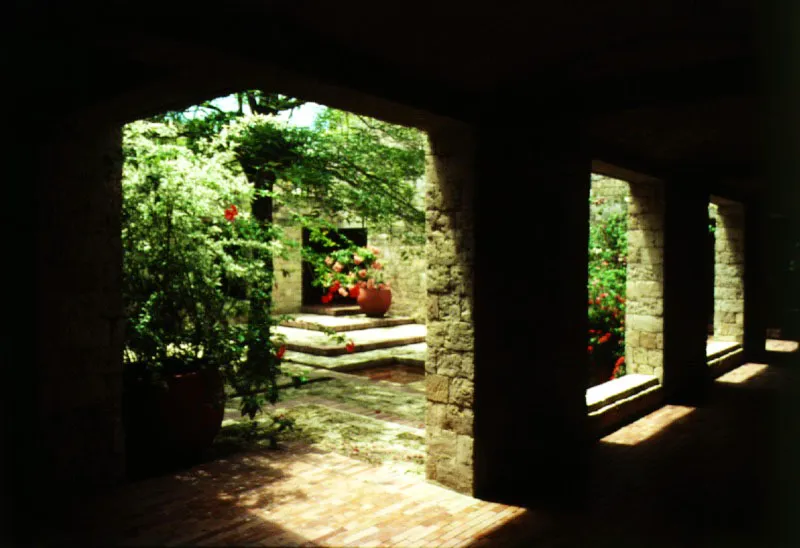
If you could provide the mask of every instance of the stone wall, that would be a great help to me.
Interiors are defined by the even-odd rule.
[[[593,173],[591,177],[590,198],[593,204],[590,210],[591,213],[590,222],[594,222],[598,220],[604,211],[608,211],[611,208],[619,208],[623,210],[627,210],[627,206],[630,199],[630,185],[628,182]]]
[[[401,239],[397,233],[382,233],[372,230],[368,227],[368,243],[380,249],[382,253],[387,278],[391,284],[392,290],[392,304],[389,314],[394,315],[411,317],[418,323],[425,323],[427,315],[426,308],[426,259],[423,249],[403,243]],[[396,230],[402,230],[401,226]]]
[[[663,310],[664,190],[661,182],[631,184],[628,212],[628,251],[626,327],[626,360],[628,373],[651,374],[663,379]]]
[[[714,336],[715,340],[742,342],[744,337],[744,268],[745,264],[744,247],[745,213],[742,204],[722,199],[711,198],[716,207],[714,299]]]
[[[426,478],[463,493],[472,494],[474,486],[473,459],[474,342],[473,301],[474,221],[472,211],[472,197],[474,182],[474,159],[473,144],[469,135],[462,131],[452,130],[429,133],[429,149],[426,158],[427,189],[426,194],[427,318],[428,322],[426,372],[427,409],[426,418],[427,451]]]
[[[274,257],[274,268],[275,276],[273,294],[274,311],[278,314],[298,313],[302,305],[302,262],[300,248],[302,244],[302,228],[298,226],[288,226],[284,220],[278,218],[277,222],[283,229],[286,237],[298,243],[298,248],[286,248],[286,257]]]

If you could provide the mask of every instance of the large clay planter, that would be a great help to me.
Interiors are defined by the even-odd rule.
[[[383,317],[391,306],[391,289],[375,289],[361,288],[357,298],[357,302],[363,313],[370,317]]]
[[[166,385],[154,383],[142,378],[128,382],[123,399],[123,411],[129,467],[135,475],[146,474],[177,462],[193,458],[210,445],[220,430],[224,414],[224,392],[221,374],[216,369],[204,369],[199,371],[169,375],[166,379]]]

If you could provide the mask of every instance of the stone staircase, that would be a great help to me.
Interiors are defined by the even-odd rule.
[[[424,368],[426,349],[426,325],[417,324],[410,318],[387,315],[383,318],[367,318],[357,306],[310,306],[302,308],[300,313],[292,315],[292,319],[283,322],[275,331],[285,336],[287,350],[284,361],[334,371],[349,371],[397,363]],[[335,342],[322,329],[329,329],[345,336],[345,342]],[[354,344],[354,350],[349,352],[346,345],[351,340]]]

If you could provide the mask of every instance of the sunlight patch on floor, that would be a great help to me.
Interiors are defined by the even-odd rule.
[[[696,409],[693,407],[674,405],[667,405],[629,425],[622,428],[603,438],[601,441],[604,442],[622,445],[636,445],[654,436],[664,430],[677,421],[687,416]]]
[[[785,352],[787,353],[796,352],[800,346],[800,342],[789,340],[767,339],[766,344],[766,350],[772,352]]]
[[[717,382],[732,384],[741,384],[763,373],[768,367],[766,364],[759,364],[749,363],[740,366],[737,368],[721,376],[717,380]]]

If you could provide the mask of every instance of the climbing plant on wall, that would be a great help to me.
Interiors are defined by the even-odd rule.
[[[602,201],[597,200],[590,203],[591,208],[605,208],[600,215],[593,215],[589,235],[588,309],[589,327],[587,350],[589,354],[590,370],[590,385],[594,385],[625,374],[625,328],[624,324],[626,296],[627,262],[627,211],[623,208],[612,205],[606,207]]]

